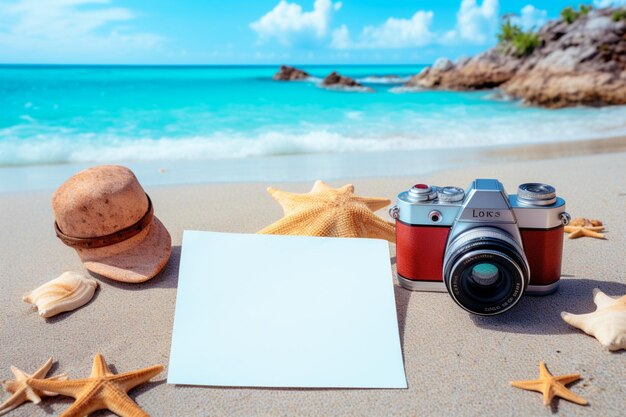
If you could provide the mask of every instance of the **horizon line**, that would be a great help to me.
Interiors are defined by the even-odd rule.
[[[53,66],[58,67],[75,67],[79,66],[110,67],[114,66],[125,67],[275,67],[279,67],[284,65],[296,67],[312,67],[335,66],[421,66],[432,65],[432,63],[393,63],[389,64],[377,63],[356,63],[352,64],[348,63],[305,64],[288,64],[284,63],[268,64],[242,64],[238,63],[218,64],[128,64],[90,63],[0,63],[0,67],[22,67],[31,66],[49,67]]]

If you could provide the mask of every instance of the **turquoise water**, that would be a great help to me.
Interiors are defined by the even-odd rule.
[[[581,108],[549,110],[526,107],[517,102],[499,99],[493,91],[467,92],[406,91],[401,85],[410,76],[420,71],[422,66],[329,66],[303,67],[314,76],[321,78],[335,69],[364,83],[374,89],[374,93],[331,91],[319,87],[319,78],[301,82],[275,82],[270,79],[278,67],[218,67],[0,66],[0,166],[39,164],[224,159],[277,155],[416,150],[546,142],[607,137],[626,134],[626,106],[599,109]],[[395,74],[393,79],[375,77]]]

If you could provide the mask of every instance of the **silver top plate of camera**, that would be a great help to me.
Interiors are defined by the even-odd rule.
[[[417,184],[410,189],[399,194],[397,205],[391,211],[393,217],[406,224],[441,226],[451,226],[458,221],[467,223],[465,229],[478,226],[485,223],[501,224],[504,229],[509,229],[505,224],[510,224],[517,228],[528,228],[547,229],[561,226],[564,222],[565,203],[563,199],[556,197],[554,187],[546,184],[530,183],[520,185],[520,194],[507,195],[502,184],[497,179],[478,179],[473,181],[470,187],[465,192],[462,188],[451,186],[441,187],[423,184]],[[432,215],[436,210],[437,216]]]

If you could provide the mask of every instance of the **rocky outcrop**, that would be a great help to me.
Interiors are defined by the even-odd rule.
[[[340,75],[338,72],[334,71],[327,76],[326,76],[322,82],[323,86],[332,86],[355,87],[362,87],[364,86],[353,79],[349,77]]]
[[[603,9],[592,11],[569,24],[561,19],[549,22],[538,31],[539,45],[528,55],[519,58],[507,52],[507,45],[500,45],[470,59],[463,59],[454,64],[447,60],[440,60],[411,79],[406,85],[413,87],[436,88],[458,90],[491,88],[498,87],[508,94],[530,104],[554,108],[578,105],[597,106],[615,104],[626,104],[626,19],[617,20],[612,17],[616,9]]]
[[[502,86],[503,91],[512,96],[523,99],[523,101],[529,104],[552,108],[558,108],[579,105],[598,106],[626,104],[626,77],[623,73],[618,75],[594,72],[586,73],[558,74],[550,73],[545,74],[534,71],[531,73],[517,76]]]
[[[626,20],[614,21],[610,9],[594,11],[587,16],[581,17],[569,25],[563,21],[553,21],[542,28],[539,33],[542,46],[527,58],[516,74],[501,87],[508,94],[518,97],[531,104],[549,107],[562,107],[580,104],[594,106],[613,104],[626,104]]]
[[[329,88],[338,89],[350,89],[364,91],[374,91],[369,88],[364,86],[360,83],[350,77],[344,76],[335,71],[334,71],[327,76],[326,76],[322,82],[322,86]]]
[[[464,57],[455,64],[444,58],[438,59],[432,67],[425,68],[418,74],[410,79],[406,85],[410,87],[437,88],[456,90],[467,90],[493,88],[512,78],[520,64],[520,60],[500,54],[495,48],[469,59]]]
[[[277,73],[273,77],[274,80],[283,81],[288,81],[301,80],[308,79],[310,76],[307,72],[291,66],[282,65]]]

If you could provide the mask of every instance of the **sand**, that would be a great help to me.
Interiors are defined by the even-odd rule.
[[[408,390],[277,389],[246,389],[173,386],[165,383],[167,369],[152,382],[131,391],[131,396],[152,416],[233,416],[317,415],[382,416],[399,415],[452,416],[519,415],[622,416],[626,405],[626,352],[608,353],[596,340],[566,325],[558,314],[563,310],[579,313],[593,310],[592,289],[598,287],[611,296],[626,294],[626,227],[624,216],[626,205],[626,152],[478,166],[434,174],[424,178],[354,179],[358,194],[391,198],[416,181],[466,187],[474,177],[498,177],[512,194],[520,182],[535,181],[550,182],[567,201],[571,215],[600,218],[608,227],[607,240],[582,239],[565,241],[562,283],[558,293],[547,297],[526,297],[513,310],[500,316],[484,318],[470,315],[455,305],[448,293],[414,293],[395,287]],[[0,260],[0,379],[10,378],[10,364],[31,372],[50,356],[59,361],[53,372],[68,372],[73,379],[88,376],[94,353],[103,353],[116,373],[160,363],[168,365],[182,232],[186,229],[252,233],[282,216],[280,208],[266,193],[264,183],[152,187],[146,187],[155,205],[156,214],[171,232],[174,247],[171,261],[158,277],[144,284],[132,285],[103,280],[95,298],[84,308],[44,321],[21,298],[24,293],[67,270],[83,270],[76,253],[55,238],[50,203],[51,191],[0,195]],[[559,399],[545,408],[540,394],[509,387],[509,380],[537,378],[539,360],[544,360],[553,374],[580,373],[584,378],[571,386],[573,391],[590,401],[586,408]],[[45,400],[41,406],[27,404],[9,414],[13,416],[46,416],[59,414],[71,404],[71,399],[58,397]],[[294,191],[308,191],[310,183],[271,184]],[[336,186],[347,181],[333,181]]]

